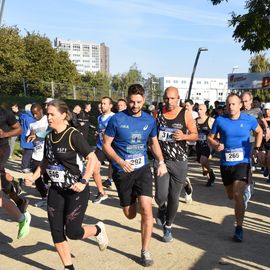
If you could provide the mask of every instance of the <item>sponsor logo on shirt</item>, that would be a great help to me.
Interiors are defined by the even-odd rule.
[[[57,148],[56,152],[57,150],[57,153],[66,153],[67,152],[67,148],[59,148],[61,147]]]
[[[123,124],[119,126],[121,127],[119,128],[122,128],[129,129],[129,125],[125,125]]]
[[[148,125],[145,125],[143,128],[144,132],[146,129],[147,131]]]

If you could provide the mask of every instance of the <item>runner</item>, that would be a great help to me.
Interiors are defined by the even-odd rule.
[[[108,160],[106,156],[102,150],[103,140],[104,133],[109,121],[114,114],[112,111],[113,103],[112,99],[110,97],[104,96],[101,100],[101,108],[102,114],[98,116],[98,128],[97,141],[95,153],[99,161],[96,166],[94,172],[93,176],[98,189],[98,193],[93,201],[93,203],[97,203],[96,204],[100,203],[108,198],[108,196],[104,190],[101,176],[100,172],[101,166],[105,161],[106,160]],[[110,187],[112,185],[112,181],[110,180],[112,177],[112,171],[109,165],[108,172],[108,182],[104,181],[106,187]]]
[[[159,112],[157,117],[158,133],[158,138],[168,171],[167,175],[159,176],[155,173],[155,185],[156,189],[155,200],[159,207],[156,220],[158,224],[162,226],[164,234],[162,238],[164,242],[170,242],[173,240],[172,233],[172,224],[175,218],[179,204],[179,197],[182,189],[186,181],[188,165],[188,158],[187,141],[196,141],[198,137],[197,129],[191,113],[185,109],[181,108],[178,104],[180,99],[177,88],[173,87],[169,87],[165,90],[163,98],[166,106]],[[155,172],[157,168],[157,162],[155,162]]]
[[[34,172],[40,164],[43,158],[44,152],[44,144],[46,133],[47,135],[48,123],[47,116],[43,114],[43,110],[41,105],[37,103],[34,103],[31,108],[31,112],[36,120],[36,122],[30,124],[30,134],[27,140],[33,142],[34,147],[32,156],[31,165],[31,171]],[[47,206],[47,199],[48,183],[49,177],[45,171],[44,174],[35,181],[36,187],[40,194],[42,199],[34,204],[37,207],[42,207]]]
[[[214,183],[215,179],[215,175],[213,171],[210,167],[209,160],[210,153],[211,151],[209,146],[207,137],[209,134],[211,130],[214,120],[214,118],[208,116],[207,113],[207,108],[205,104],[201,104],[200,103],[198,112],[199,116],[196,120],[196,124],[198,132],[198,140],[196,144],[196,147],[197,161],[201,164],[203,172],[203,175],[208,177],[208,180],[206,186],[211,187]]]
[[[212,130],[208,138],[212,146],[219,152],[221,152],[220,168],[222,180],[226,190],[229,199],[234,200],[235,204],[234,209],[235,209],[236,225],[235,231],[233,239],[238,242],[242,242],[243,238],[243,228],[242,228],[245,210],[244,198],[243,198],[246,185],[248,181],[248,174],[250,167],[250,152],[251,148],[249,143],[250,137],[250,131],[255,131],[256,135],[254,155],[258,155],[258,150],[261,145],[262,139],[262,130],[257,121],[254,117],[241,112],[240,111],[242,104],[241,98],[236,94],[232,93],[227,98],[226,103],[228,114],[218,117],[213,124]],[[220,135],[220,139],[218,140],[214,137],[218,134]]]
[[[254,116],[257,120],[260,125],[265,128],[268,126],[263,116],[262,110],[259,108],[253,107],[253,96],[251,92],[247,91],[246,91],[242,93],[241,97],[243,105],[243,112],[250,115]],[[245,207],[247,208],[248,202],[250,199],[252,195],[253,197],[255,190],[255,181],[252,177],[252,172],[255,171],[255,164],[254,160],[252,156],[253,150],[255,143],[255,138],[253,132],[251,132],[250,137],[251,150],[250,163],[250,168],[248,180],[248,183],[246,187],[244,195],[245,195]],[[270,130],[266,129],[266,133],[269,137]]]
[[[54,130],[48,134],[45,139],[44,159],[33,175],[26,177],[25,181],[26,185],[31,185],[46,170],[52,182],[49,189],[48,200],[48,216],[52,237],[57,251],[66,270],[67,269],[74,269],[71,258],[67,237],[71,239],[84,239],[95,235],[101,251],[107,249],[108,241],[104,223],[100,221],[94,226],[86,225],[82,227],[82,223],[89,199],[89,189],[88,180],[91,176],[90,170],[91,150],[87,142],[79,131],[68,125],[71,115],[64,101],[54,100],[48,104],[47,110],[49,127]],[[78,154],[82,155],[87,161],[86,167],[83,175],[80,170],[80,159]]]
[[[19,123],[15,117],[11,112],[4,109],[0,106],[0,171],[1,175],[0,188],[0,207],[4,208],[5,210],[19,222],[19,229],[17,238],[21,239],[28,235],[31,219],[31,215],[26,210],[28,204],[28,200],[19,197],[14,190],[14,187],[12,182],[13,178],[5,172],[5,165],[9,157],[10,153],[10,149],[9,145],[8,138],[15,136],[21,135],[21,128]],[[17,205],[17,206],[8,198],[3,194],[2,187],[2,182],[5,187],[5,191]],[[10,178],[8,182],[8,178]]]
[[[151,266],[153,263],[149,249],[153,225],[152,202],[152,176],[150,166],[147,157],[147,143],[149,139],[149,145],[158,164],[158,175],[162,176],[167,172],[160,147],[157,138],[156,124],[154,118],[141,110],[145,101],[145,93],[143,87],[139,84],[134,84],[129,86],[127,104],[128,102],[128,109],[114,115],[109,122],[105,132],[103,147],[105,154],[112,160],[113,172],[113,179],[115,183],[123,210],[125,216],[129,219],[135,218],[137,211],[137,199],[141,214],[141,238],[142,242],[141,257],[142,265],[146,267]]]

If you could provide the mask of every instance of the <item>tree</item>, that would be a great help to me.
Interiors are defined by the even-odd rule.
[[[255,56],[251,57],[249,61],[250,65],[249,72],[269,72],[270,70],[270,63],[268,59],[267,58],[265,53],[261,54],[255,54]]]
[[[8,27],[2,26],[4,27],[0,27],[0,85],[1,93],[9,94],[13,93],[19,95],[20,93],[20,88],[22,88],[22,73],[25,71],[27,63],[25,56],[25,45],[19,34],[20,32],[17,27]]]
[[[92,72],[88,72],[84,75],[82,75],[81,79],[84,86],[83,95],[88,99],[90,98],[88,97],[93,97],[93,100],[99,100],[104,96],[109,96],[111,92],[110,93],[111,89],[110,82],[111,81],[110,77],[107,73],[99,72],[94,73]]]
[[[235,29],[233,35],[233,37],[236,42],[243,43],[242,48],[244,50],[248,50],[253,53],[264,51],[270,48],[270,4],[269,0],[246,0],[245,9],[249,11],[244,14],[237,14],[234,12],[232,12],[231,19],[229,22],[229,26],[233,26]],[[211,0],[214,6],[224,1],[228,2],[228,0]]]
[[[267,60],[266,55],[265,53],[263,54],[257,54],[253,57],[251,58],[249,62],[250,64],[249,72],[269,72],[270,70],[270,63],[268,59]],[[252,92],[254,96],[259,96],[262,100],[266,101],[269,101],[270,96],[269,94],[269,90],[261,89],[254,89]]]
[[[162,92],[160,87],[159,78],[154,75],[155,74],[148,73],[147,76],[149,76],[145,79],[144,80],[144,87],[146,91],[146,98],[148,103],[158,103],[162,101]]]

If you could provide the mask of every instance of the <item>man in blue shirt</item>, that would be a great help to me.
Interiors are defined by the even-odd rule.
[[[132,84],[128,90],[128,100],[127,98],[128,109],[114,115],[109,122],[105,132],[103,144],[103,149],[106,155],[112,160],[113,172],[113,177],[118,193],[120,199],[120,203],[123,208],[123,212],[128,219],[134,219],[137,213],[136,200],[139,203],[141,215],[141,228],[142,242],[141,259],[143,266],[151,266],[153,263],[149,249],[153,225],[152,202],[152,183],[153,179],[150,168],[147,156],[148,140],[149,146],[153,154],[159,165],[157,171],[160,176],[164,175],[167,171],[157,137],[157,132],[156,123],[153,117],[141,110],[145,101],[144,88],[139,84]]]
[[[220,116],[214,122],[211,133],[208,138],[210,143],[215,149],[217,151],[221,152],[220,166],[221,176],[229,199],[234,199],[235,203],[235,209],[236,225],[235,232],[233,239],[238,242],[242,242],[243,238],[243,231],[242,226],[245,212],[244,195],[245,187],[248,181],[248,174],[250,167],[249,158],[250,160],[250,131],[254,131],[256,135],[254,155],[257,155],[262,141],[262,130],[255,117],[245,114],[241,112],[242,102],[240,97],[236,94],[232,93],[227,98],[226,103],[228,114]],[[215,139],[217,134],[219,134],[220,138],[219,140]]]

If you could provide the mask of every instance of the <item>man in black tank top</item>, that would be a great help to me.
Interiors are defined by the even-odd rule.
[[[205,175],[208,178],[206,186],[210,187],[214,182],[215,180],[215,175],[213,171],[210,167],[209,160],[210,153],[210,149],[207,138],[210,133],[214,120],[214,118],[207,116],[206,111],[207,113],[207,108],[205,104],[200,104],[198,114],[199,112],[199,116],[196,120],[196,124],[198,132],[198,140],[196,144],[196,147],[197,161],[201,164],[202,168],[204,177]]]
[[[178,104],[180,99],[177,88],[173,87],[168,87],[165,91],[164,96],[165,108],[157,115],[158,137],[167,168],[168,172],[165,176],[158,176],[155,172],[155,178],[156,190],[155,199],[159,207],[158,213],[156,219],[157,223],[163,227],[163,242],[170,242],[173,240],[172,235],[172,230],[171,226],[176,215],[179,203],[179,196],[186,180],[188,167],[187,146],[186,141],[196,141],[198,137],[196,126],[191,113],[182,108],[180,108]],[[156,161],[155,163],[155,169],[157,166]]]

